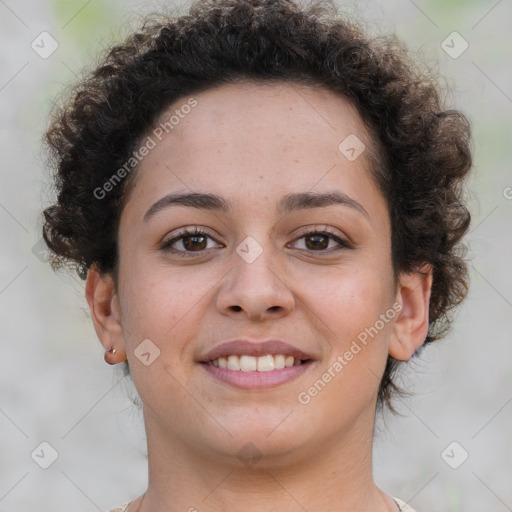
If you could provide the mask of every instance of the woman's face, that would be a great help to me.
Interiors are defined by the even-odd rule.
[[[335,450],[344,433],[360,433],[362,438],[371,433],[377,393],[400,309],[391,264],[390,223],[386,203],[370,174],[367,157],[370,136],[355,108],[344,98],[330,91],[298,85],[245,83],[220,86],[174,103],[141,142],[149,149],[139,165],[133,186],[121,215],[119,232],[120,258],[118,290],[119,321],[132,376],[143,403],[150,436],[171,439],[192,451],[223,459],[249,450],[264,456],[280,455],[282,462],[297,456]],[[174,196],[194,194],[213,195],[216,199],[200,198],[171,201]],[[201,233],[181,237],[183,228]],[[258,345],[274,339],[286,344]]]

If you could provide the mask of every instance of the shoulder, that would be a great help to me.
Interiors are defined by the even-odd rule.
[[[121,505],[120,506],[113,509],[109,512],[124,512],[128,506],[128,503]]]
[[[399,500],[401,499],[395,497],[394,499],[400,507],[401,508],[401,512],[415,512],[415,510],[413,509],[407,504],[402,500]]]

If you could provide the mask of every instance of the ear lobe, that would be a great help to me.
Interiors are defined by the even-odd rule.
[[[431,264],[426,264],[416,271],[401,275],[397,293],[396,301],[403,306],[395,321],[388,350],[389,355],[395,359],[405,361],[409,360],[418,348],[422,346],[428,333],[429,323],[429,305],[432,283],[432,268]]]
[[[115,284],[110,274],[101,274],[94,265],[88,271],[86,282],[85,293],[96,333],[105,350],[115,349],[114,355],[110,356],[108,362],[115,364],[126,360],[126,352],[122,329],[119,302],[115,289]]]

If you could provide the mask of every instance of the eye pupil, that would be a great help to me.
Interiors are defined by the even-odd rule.
[[[306,238],[306,246],[310,249],[324,249],[328,247],[329,241],[329,237],[325,235],[315,234],[316,235],[311,235],[307,237]],[[311,247],[311,244],[307,241],[312,240],[313,240],[313,247]],[[321,247],[318,246],[318,244],[321,244]]]
[[[195,250],[193,249],[201,250],[205,248],[205,245],[206,237],[202,235],[190,235],[192,236],[187,236],[183,237],[183,243],[184,247],[188,250]],[[199,239],[203,239],[202,240],[198,242]]]

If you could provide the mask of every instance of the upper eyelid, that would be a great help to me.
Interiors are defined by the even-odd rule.
[[[301,237],[313,233],[322,233],[340,237],[341,239],[344,235],[333,228],[323,225],[315,225],[311,226],[307,226],[299,230],[299,233],[296,234],[296,237]]]

